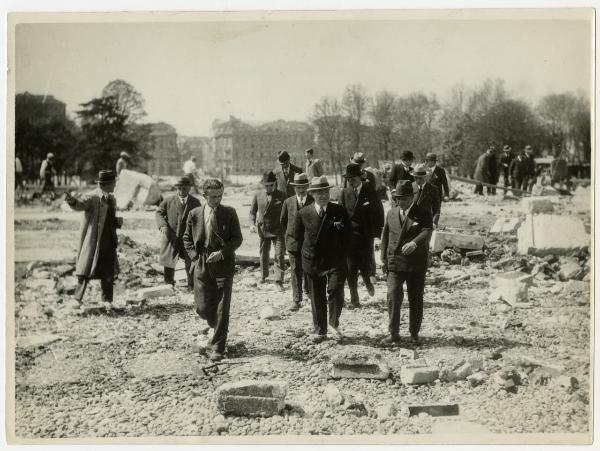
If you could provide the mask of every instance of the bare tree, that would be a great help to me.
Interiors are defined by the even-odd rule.
[[[367,112],[369,101],[364,87],[359,84],[354,84],[346,87],[342,102],[345,118],[345,123],[350,145],[350,152],[357,152],[360,150],[362,130],[365,117]]]
[[[319,103],[315,105],[312,120],[318,131],[319,140],[325,144],[336,179],[336,184],[338,181],[338,174],[343,174],[342,163],[342,153],[341,151],[343,118],[341,105],[337,99],[329,97],[323,97]]]
[[[384,158],[386,160],[390,159],[390,154],[393,132],[394,132],[396,113],[396,97],[393,93],[384,90],[376,94],[370,113],[376,135]]]

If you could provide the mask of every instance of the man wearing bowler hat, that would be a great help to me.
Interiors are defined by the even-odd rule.
[[[376,178],[374,173],[365,169],[365,166],[367,162],[366,158],[363,152],[355,152],[353,156],[350,160],[350,163],[353,163],[359,165],[361,172],[361,179],[364,188],[376,192],[377,188],[377,183]],[[344,188],[348,187],[348,181],[347,178],[344,182]],[[382,220],[383,223],[383,217]]]
[[[291,274],[292,296],[292,303],[290,307],[290,311],[296,311],[301,307],[302,300],[303,284],[305,293],[309,294],[308,287],[308,280],[302,268],[302,262],[299,248],[295,236],[295,223],[298,212],[303,208],[314,203],[313,197],[306,192],[309,186],[309,180],[306,173],[295,174],[293,185],[295,191],[295,195],[285,200],[281,211],[280,222],[285,234],[285,245],[289,258]]]
[[[81,222],[79,246],[75,273],[78,278],[78,286],[75,293],[75,298],[80,306],[88,283],[92,279],[100,279],[102,295],[102,300],[108,310],[113,300],[113,285],[118,266],[116,249],[118,244],[116,229],[122,226],[122,218],[116,217],[116,200],[112,194],[116,184],[115,173],[111,170],[100,170],[98,178],[98,189],[80,199],[73,196],[68,191],[65,195],[65,200],[73,210],[85,212]]]
[[[419,335],[423,314],[423,298],[429,243],[433,226],[431,213],[427,210],[418,206],[413,203],[415,194],[412,182],[405,180],[399,180],[392,195],[396,204],[388,213],[382,236],[381,251],[381,257],[383,269],[387,274],[388,302],[388,312],[389,320],[388,324],[389,336],[383,340],[381,344],[388,345],[400,341],[399,329],[400,323],[400,310],[403,299],[403,285],[406,281],[409,305],[409,330],[413,344],[419,344]]]
[[[348,186],[343,189],[340,198],[340,205],[345,208],[351,224],[351,237],[348,243],[348,255],[347,259],[348,281],[352,307],[360,307],[359,297],[357,288],[359,271],[370,296],[374,296],[375,290],[370,276],[375,274],[371,260],[374,250],[374,240],[379,241],[383,226],[382,222],[377,219],[383,216],[383,207],[374,190],[367,189],[361,178],[362,174],[360,165],[356,163],[349,163],[346,168],[345,178]]]
[[[437,154],[430,152],[426,154],[425,161],[429,175],[428,182],[433,185],[438,189],[439,193],[440,200],[448,200],[449,196],[449,185],[447,176],[446,171],[442,167],[438,165],[437,160]]]
[[[339,326],[339,321],[344,301],[344,286],[346,274],[346,263],[347,247],[350,237],[350,224],[344,207],[331,202],[329,191],[332,187],[325,176],[311,179],[308,191],[313,197],[316,202],[301,209],[296,216],[295,229],[295,238],[301,253],[303,271],[308,275],[310,290],[314,332],[311,338],[314,343],[319,343],[327,338],[328,324],[338,340],[343,337]]]
[[[164,282],[170,284],[175,284],[174,277],[176,264],[179,258],[184,259],[188,285],[189,290],[193,290],[193,276],[190,272],[191,262],[183,246],[183,236],[185,229],[189,212],[195,208],[201,205],[200,201],[196,198],[190,195],[191,183],[187,176],[179,178],[175,185],[178,194],[169,197],[162,201],[157,210],[155,216],[157,224],[161,234],[161,242],[159,262],[164,268]]]
[[[398,164],[394,164],[388,178],[390,190],[395,188],[396,185],[399,180],[405,180],[414,181],[414,177],[411,175],[412,169],[411,165],[414,161],[414,157],[413,152],[409,151],[404,151],[401,155],[401,162]]]
[[[277,180],[277,184],[276,189],[284,194],[284,199],[294,195],[294,189],[292,184],[295,174],[299,174],[302,173],[302,168],[290,163],[290,154],[286,151],[280,151],[278,154],[278,158],[279,166],[273,170]]]
[[[269,171],[263,175],[261,183],[263,188],[254,195],[251,206],[250,213],[250,229],[252,233],[258,232],[259,237],[260,261],[261,270],[262,274],[261,283],[265,283],[269,273],[269,263],[271,244],[275,249],[275,281],[279,288],[283,290],[283,279],[285,259],[284,230],[281,225],[280,220],[283,203],[286,200],[284,194],[276,190],[275,187],[277,180],[273,172]]]
[[[415,193],[414,200],[414,204],[429,211],[432,215],[434,226],[437,228],[440,216],[441,202],[439,190],[426,180],[428,175],[426,168],[422,165],[416,165],[413,172],[415,180],[413,187]]]

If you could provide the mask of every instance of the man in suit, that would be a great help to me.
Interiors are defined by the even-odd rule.
[[[350,163],[357,164],[359,165],[361,172],[361,179],[364,188],[374,192],[376,192],[377,188],[377,183],[374,172],[365,170],[365,166],[367,162],[363,152],[356,152],[350,160]],[[348,187],[348,181],[347,178],[344,182],[344,188]]]
[[[501,169],[503,174],[503,181],[505,189],[504,188],[504,193],[506,193],[507,189],[510,185],[510,168],[513,158],[511,147],[508,145],[504,145],[503,149],[503,153],[499,160]]]
[[[161,234],[161,244],[159,262],[164,268],[164,279],[165,283],[174,285],[175,281],[174,279],[175,267],[178,259],[183,259],[185,263],[185,267],[187,276],[188,288],[193,291],[193,275],[190,271],[191,267],[191,262],[183,246],[183,236],[185,229],[189,212],[195,208],[201,205],[200,201],[196,198],[190,195],[191,183],[187,176],[178,179],[175,185],[178,194],[169,197],[162,201],[157,210],[155,216],[158,228]]]
[[[516,157],[511,163],[509,169],[512,179],[512,187],[518,189],[526,191],[528,190],[530,179],[535,178],[535,164],[531,155],[532,151],[531,146],[527,145],[525,151]]]
[[[314,148],[309,148],[305,150],[306,162],[306,171],[305,171],[307,175],[309,180],[315,177],[319,177],[324,174],[322,163],[319,159],[314,158]]]
[[[283,290],[283,280],[285,255],[284,236],[284,230],[281,226],[280,220],[281,212],[285,199],[284,194],[275,190],[276,178],[272,171],[263,174],[261,183],[264,189],[262,189],[254,195],[251,206],[250,213],[251,232],[254,233],[258,232],[259,238],[260,262],[261,270],[262,274],[261,283],[266,283],[266,280],[269,275],[269,264],[271,244],[275,249],[275,281],[279,288]]]
[[[285,151],[280,151],[278,154],[278,159],[280,166],[273,170],[277,180],[277,185],[276,189],[284,195],[284,199],[294,195],[294,187],[289,183],[293,182],[295,174],[301,174],[303,169],[290,163],[290,155]]]
[[[314,200],[307,192],[309,181],[306,173],[295,174],[293,185],[296,194],[286,199],[281,210],[280,222],[282,227],[285,232],[285,245],[289,258],[291,274],[292,296],[292,303],[290,307],[290,311],[296,311],[301,307],[302,300],[303,281],[304,283],[305,293],[308,293],[308,281],[303,271],[300,250],[297,242],[295,238],[295,222],[298,211],[308,205],[313,204]]]
[[[431,152],[426,154],[425,160],[429,173],[429,177],[428,182],[433,185],[437,188],[439,192],[439,196],[440,200],[448,200],[449,196],[449,185],[446,172],[442,167],[438,165],[437,160],[437,155]]]
[[[478,181],[485,183],[492,183],[494,175],[492,169],[495,164],[495,158],[493,158],[493,148],[489,147],[483,154],[479,156],[477,160],[473,178]],[[483,185],[479,184],[475,186],[474,192],[479,195],[483,195]],[[492,190],[491,187],[487,187],[487,194],[492,194]]]
[[[314,204],[302,208],[296,216],[295,229],[295,238],[302,255],[302,264],[303,270],[308,276],[310,288],[312,310],[315,333],[311,338],[314,343],[319,343],[327,338],[328,323],[337,339],[342,339],[342,334],[338,324],[344,301],[344,286],[346,275],[346,264],[347,244],[350,238],[350,224],[345,209],[341,206],[329,201],[330,197],[329,191],[332,187],[325,176],[311,179],[308,191],[314,198]]]
[[[427,169],[422,165],[416,165],[413,172],[415,180],[413,188],[415,192],[414,199],[414,204],[429,211],[432,215],[434,227],[437,228],[439,220],[441,207],[441,201],[439,191],[437,188],[427,181]]]
[[[360,165],[355,163],[350,163],[346,168],[345,178],[348,186],[342,190],[340,197],[340,205],[345,208],[351,225],[351,238],[347,245],[348,249],[347,266],[348,276],[348,284],[350,292],[352,306],[356,308],[360,306],[357,287],[359,271],[370,296],[374,296],[375,291],[374,286],[370,278],[375,273],[371,259],[374,252],[374,240],[379,241],[384,224],[379,219],[383,214],[383,207],[375,191],[367,189],[361,178],[362,173]]]
[[[223,185],[218,179],[207,179],[202,186],[206,203],[192,210],[189,214],[183,240],[184,246],[192,263],[194,274],[194,298],[198,315],[205,320],[214,332],[209,342],[213,352],[209,356],[212,361],[221,360],[225,351],[228,330],[233,277],[235,270],[235,250],[242,244],[242,235],[238,217],[234,208],[221,205],[224,190]]]
[[[383,340],[382,344],[387,345],[399,342],[400,310],[403,299],[403,285],[406,281],[409,303],[409,330],[413,344],[419,344],[419,335],[423,314],[423,297],[429,245],[433,225],[430,211],[413,204],[414,196],[413,184],[406,180],[402,180],[397,183],[393,196],[396,204],[388,213],[382,236],[381,255],[383,269],[387,274],[389,330],[390,336]]]
[[[73,210],[85,212],[81,225],[79,247],[75,272],[78,278],[78,286],[75,293],[75,299],[80,306],[89,281],[93,279],[101,279],[102,300],[106,309],[110,309],[113,299],[113,286],[118,266],[116,249],[118,244],[116,229],[121,227],[122,218],[116,217],[116,201],[113,195],[116,183],[115,173],[111,170],[100,170],[98,178],[98,189],[92,193],[79,199],[67,192],[64,199]]]
[[[411,176],[412,168],[411,166],[414,161],[414,154],[410,151],[404,151],[401,156],[401,160],[400,164],[394,164],[391,170],[390,174],[388,178],[390,190],[394,189],[396,185],[399,180],[405,180],[414,181],[412,174]]]

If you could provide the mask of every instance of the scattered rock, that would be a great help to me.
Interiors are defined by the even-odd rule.
[[[582,275],[582,269],[578,262],[571,261],[565,263],[561,265],[560,269],[559,276],[561,280],[565,280],[576,279],[580,275]]]
[[[431,383],[437,379],[439,375],[439,371],[438,368],[419,365],[406,365],[402,366],[400,376],[403,384],[424,384]]]
[[[344,400],[343,396],[339,389],[333,384],[328,384],[325,389],[325,394],[327,402],[330,407],[336,407],[342,404]]]
[[[154,287],[143,288],[137,292],[138,294],[138,299],[142,300],[154,298],[174,295],[174,291],[172,285],[168,284],[165,284]]]
[[[503,329],[508,329],[522,327],[523,325],[522,321],[517,319],[518,318],[508,318],[502,322],[500,326]]]
[[[272,306],[265,306],[260,310],[259,317],[262,320],[273,320],[280,319],[281,315],[281,311],[277,308]]]
[[[444,404],[440,405],[430,405],[408,406],[409,416],[413,416],[420,415],[424,413],[431,416],[435,417],[440,416],[448,416],[459,415],[459,408],[458,404]]]
[[[521,384],[521,378],[519,374],[516,369],[512,368],[508,368],[501,370],[497,371],[493,376],[493,382],[501,389],[511,392],[516,393],[517,389],[517,386]]]
[[[375,410],[378,420],[385,420],[391,418],[397,414],[397,409],[392,401],[386,401],[385,403],[377,407]]]
[[[467,380],[472,388],[478,386],[482,384],[487,380],[488,376],[486,373],[482,372],[477,372],[467,377]]]
[[[376,348],[372,348],[361,346],[346,346],[334,356],[332,360],[333,365],[332,372],[332,377],[337,378],[357,378],[380,379],[387,379],[390,373],[389,365],[382,357],[380,352]]]
[[[279,414],[285,407],[285,397],[287,393],[287,383],[280,381],[260,381],[244,380],[246,381],[233,382],[224,384],[217,389],[217,407],[220,412],[224,414],[240,415],[245,416],[270,416]]]
[[[562,375],[558,377],[556,381],[559,386],[566,388],[568,393],[571,393],[579,388],[579,382],[576,377],[566,375]]]

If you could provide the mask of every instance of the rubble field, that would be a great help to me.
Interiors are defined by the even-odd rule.
[[[379,271],[374,298],[360,285],[361,308],[345,308],[340,319],[345,339],[314,344],[308,338],[313,323],[308,299],[297,313],[288,311],[291,295],[288,270],[283,294],[274,284],[259,285],[258,239],[248,231],[249,193],[239,189],[222,202],[237,207],[245,240],[234,282],[227,358],[216,364],[209,361],[205,351],[205,325],[194,312],[193,298],[180,281],[174,289],[164,288],[157,254],[159,239],[152,211],[125,212],[118,252],[121,272],[116,286],[114,307],[107,312],[99,303],[99,282],[91,282],[82,309],[73,309],[70,297],[77,282],[73,274],[79,214],[20,207],[15,210],[15,434],[20,439],[112,437],[289,435],[589,433],[591,424],[590,331],[590,247],[520,255],[518,229],[528,214],[549,214],[547,204],[542,212],[527,211],[521,199],[501,196],[477,197],[459,184],[456,199],[443,204],[437,243],[459,243],[432,254],[425,290],[424,315],[420,346],[412,346],[408,337],[408,304],[403,305],[400,344],[388,348],[380,345],[387,332],[386,283]],[[589,188],[580,188],[571,196],[551,196],[554,214],[579,218],[589,234],[591,216]]]

